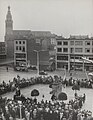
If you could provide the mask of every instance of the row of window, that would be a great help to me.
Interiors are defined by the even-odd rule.
[[[68,61],[68,56],[57,56],[57,60],[64,60]]]
[[[16,44],[25,44],[25,41],[16,41]],[[36,43],[40,43],[40,39],[36,39]]]
[[[76,52],[80,53],[83,52],[83,48],[75,48],[75,52]],[[85,53],[90,53],[91,51],[91,49],[89,48],[85,48]],[[74,51],[73,47],[72,49],[71,47],[71,53],[73,53]],[[93,54],[93,49],[92,52]]]
[[[63,41],[63,45],[68,45],[68,41]],[[58,41],[57,44],[58,45],[62,45],[62,41]]]
[[[82,61],[82,56],[70,56],[70,59],[79,59],[80,60],[81,59]],[[87,59],[92,60],[93,60],[93,57],[86,57]]]
[[[5,51],[5,47],[0,47],[0,51]]]
[[[0,42],[0,47],[3,47],[1,46],[5,47],[5,42]]]
[[[68,56],[64,56],[58,55],[57,58],[57,60],[64,60],[68,61]],[[70,59],[80,59],[78,60],[82,59],[81,56],[70,56]],[[89,60],[93,60],[93,58],[89,58]]]
[[[4,55],[0,55],[0,59],[5,59],[6,57],[5,53]]]
[[[25,52],[26,48],[25,50],[25,46],[16,46],[16,51],[21,51]]]
[[[77,45],[75,46],[80,45],[82,46],[83,45],[83,41],[70,41],[70,45]],[[85,45],[91,45],[91,42],[89,41],[85,41]],[[57,45],[62,45],[62,41],[57,41]],[[63,45],[68,45],[68,41],[63,41]],[[92,40],[92,44],[93,46],[93,42]]]
[[[7,52],[3,51],[0,51],[0,54],[5,54]]]
[[[25,44],[25,41],[16,41],[16,44]]]
[[[82,46],[83,45],[83,41],[70,41],[70,45],[77,45],[75,46],[79,45]]]
[[[16,54],[16,58],[26,58],[26,54],[22,54],[18,53],[20,54]]]
[[[83,52],[83,48],[75,48],[75,52],[79,53]],[[90,52],[91,49],[89,48],[85,48],[85,53],[90,53],[91,51]],[[62,52],[62,48],[57,48],[57,52]],[[63,52],[68,52],[68,48],[63,48]],[[74,53],[74,48],[70,48],[70,53]],[[92,49],[92,53],[93,53],[93,47]]]
[[[57,52],[62,52],[62,48],[57,48]],[[63,52],[68,52],[68,48],[63,48]]]

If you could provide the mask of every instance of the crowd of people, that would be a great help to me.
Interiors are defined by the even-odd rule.
[[[8,83],[7,84],[4,80],[1,84],[0,82],[0,95],[4,94],[11,91],[14,91],[15,87],[18,86],[21,88],[27,87],[35,84],[49,84],[53,83],[54,79],[52,76],[48,76],[44,77],[40,76],[36,77],[32,77],[29,79],[22,78],[22,80],[19,75],[15,78],[15,76],[13,80],[14,81],[10,81],[10,79]],[[65,79],[64,78],[64,81],[62,77],[58,77],[59,81],[60,80],[63,85],[63,86],[67,87],[65,86],[73,86],[73,85],[76,81],[80,87],[87,88],[93,88],[93,81],[92,80],[82,79],[77,79],[77,80],[70,78],[69,80]]]
[[[46,77],[42,78],[41,76],[37,77],[32,77],[29,79],[22,78],[22,80],[18,74],[16,78],[15,76],[13,79],[13,81],[8,80],[10,81],[7,83],[4,81],[0,84],[0,95],[4,94],[8,92],[13,91],[15,90],[16,86],[20,86],[18,87],[23,88],[33,85],[38,84],[49,84],[53,82],[53,77],[51,76]]]
[[[68,80],[65,78],[64,80],[63,78],[56,75],[54,77],[50,76],[45,76],[31,77],[30,79],[20,78],[20,77],[18,74],[16,78],[14,77],[13,81],[10,81],[7,83],[3,81],[0,85],[0,94],[1,95],[8,92],[16,90],[14,91],[16,91],[14,97],[15,98],[9,99],[0,97],[0,120],[16,120],[20,119],[27,120],[93,120],[92,116],[92,112],[87,110],[82,110],[82,107],[85,102],[86,98],[85,94],[81,96],[78,96],[75,92],[75,98],[66,103],[57,99],[56,99],[52,101],[44,101],[44,94],[41,102],[38,102],[36,98],[25,98],[25,96],[21,94],[21,93],[20,89],[26,87],[37,84],[47,84],[51,85],[53,82],[58,81],[56,82],[61,82],[63,87],[65,87],[72,86],[74,89],[73,85],[74,86],[77,85],[80,87],[89,88],[93,88],[93,81],[85,79],[79,80],[80,79],[75,80],[71,78]],[[16,96],[20,97],[17,99],[16,99],[17,97]]]
[[[82,107],[85,101],[82,96],[78,96],[78,97],[72,100],[71,99],[68,103],[64,103],[66,102],[55,100],[57,101],[49,101],[45,100],[45,102],[42,96],[42,102],[38,102],[36,98],[25,98],[24,100],[20,101],[14,99],[0,98],[0,120],[16,120],[20,119],[27,120],[93,120],[92,116],[92,112],[87,110],[82,110]]]

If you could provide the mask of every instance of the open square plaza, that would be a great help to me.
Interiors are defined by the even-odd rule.
[[[80,115],[84,118],[87,113],[87,117],[89,120],[88,116],[89,114],[93,115],[93,105],[92,103],[93,99],[93,95],[92,97],[93,89],[91,85],[91,87],[82,85],[80,86],[80,90],[77,90],[77,94],[79,98],[83,97],[84,93],[86,97],[84,102],[84,104],[82,100],[82,107],[76,106],[74,106],[75,104],[79,102],[75,100],[75,91],[71,89],[73,85],[69,84],[71,83],[62,84],[62,91],[60,92],[66,93],[67,97],[67,99],[62,101],[66,105],[65,106],[64,108],[61,100],[61,103],[60,101],[55,99],[56,100],[50,99],[52,98],[52,94],[50,94],[52,90],[52,88],[48,86],[51,84],[51,80],[55,79],[54,78],[54,76],[57,76],[61,78],[61,81],[64,77],[64,72],[66,71],[61,71],[49,72],[47,76],[42,76],[42,77],[37,75],[37,71],[19,72],[14,71],[10,66],[7,73],[6,67],[1,67],[0,70],[0,84],[8,84],[12,82],[14,78],[17,79],[19,79],[20,82],[18,83],[20,91],[20,95],[23,95],[26,100],[26,101],[21,103],[19,102],[19,98],[15,103],[14,96],[16,93],[16,89],[12,90],[7,89],[3,95],[2,93],[2,99],[7,98],[7,103],[5,109],[8,109],[9,112],[11,111],[8,105],[15,109],[15,106],[19,108],[20,104],[23,105],[25,106],[21,108],[21,110],[23,109],[20,114],[18,114],[16,115],[16,119],[27,119],[27,120],[34,119],[34,118],[30,116],[30,113],[35,113],[30,111],[31,109],[36,111],[38,117],[35,118],[38,120],[45,119],[44,114],[47,113],[45,109],[49,109],[49,111],[48,112],[53,115],[53,113],[59,113],[60,113],[59,118],[55,118],[64,120],[62,119],[67,118],[66,119],[66,120],[70,120],[70,116],[68,117],[64,116],[61,118],[61,113],[65,113],[63,111],[68,109],[68,107],[67,106],[71,107],[70,104],[71,101],[73,101],[73,105],[74,107],[73,110],[76,114],[78,110],[78,115]],[[73,73],[73,79],[76,80],[78,80],[77,79],[81,81],[87,78],[86,74],[82,72],[75,72],[77,73]],[[32,95],[31,97],[31,92],[35,89],[39,91],[39,95],[35,97],[33,97]],[[70,78],[68,72],[66,73],[67,77],[66,76],[67,82]],[[10,115],[10,116],[9,120],[15,116],[11,116],[13,115],[9,113]],[[42,117],[38,116],[38,111],[39,111],[41,116]],[[77,120],[77,119],[72,117],[71,120]],[[50,105],[51,107],[55,106],[53,109],[51,109]],[[36,98],[37,102],[34,101],[35,98]],[[57,112],[54,112],[54,110],[53,110],[54,108]],[[28,115],[26,117],[26,113],[27,111]],[[41,114],[41,112],[42,111],[44,112],[46,112]],[[38,104],[40,104],[39,108],[38,108]],[[38,109],[40,109],[41,107],[41,110],[40,112]],[[60,109],[64,110],[60,112]],[[33,109],[31,106],[33,106],[34,105]],[[52,119],[54,120],[54,118],[50,118]],[[28,106],[25,105],[29,104],[28,105]],[[23,115],[24,113],[25,115],[25,116]],[[29,119],[26,118],[28,118],[29,115]],[[82,84],[81,82],[79,83]],[[53,79],[51,79],[52,77]],[[16,105],[14,104],[16,103]],[[46,106],[47,104],[47,108]],[[67,108],[65,108],[66,106]],[[48,117],[47,119],[49,119]],[[84,82],[83,83],[84,85]],[[59,105],[56,105],[57,104]],[[60,108],[61,107],[63,108]],[[52,111],[52,114],[51,112]],[[69,114],[70,115],[70,112]],[[21,117],[20,115],[21,114]]]

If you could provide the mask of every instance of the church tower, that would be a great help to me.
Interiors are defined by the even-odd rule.
[[[10,6],[8,6],[8,9],[5,22],[5,39],[6,53],[6,57],[8,58],[12,58],[13,60],[14,50],[14,44],[13,31],[13,22],[11,13],[10,8]]]
[[[8,6],[8,11],[6,16],[5,27],[5,31],[6,29],[5,34],[8,35],[12,35],[13,31],[13,22],[11,13],[10,8],[10,6]]]

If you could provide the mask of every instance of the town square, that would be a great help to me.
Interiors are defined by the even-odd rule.
[[[0,120],[93,120],[93,1],[91,0],[43,0],[37,1],[39,0],[18,0],[14,1],[10,0],[0,0],[0,19],[1,17],[0,26]]]

